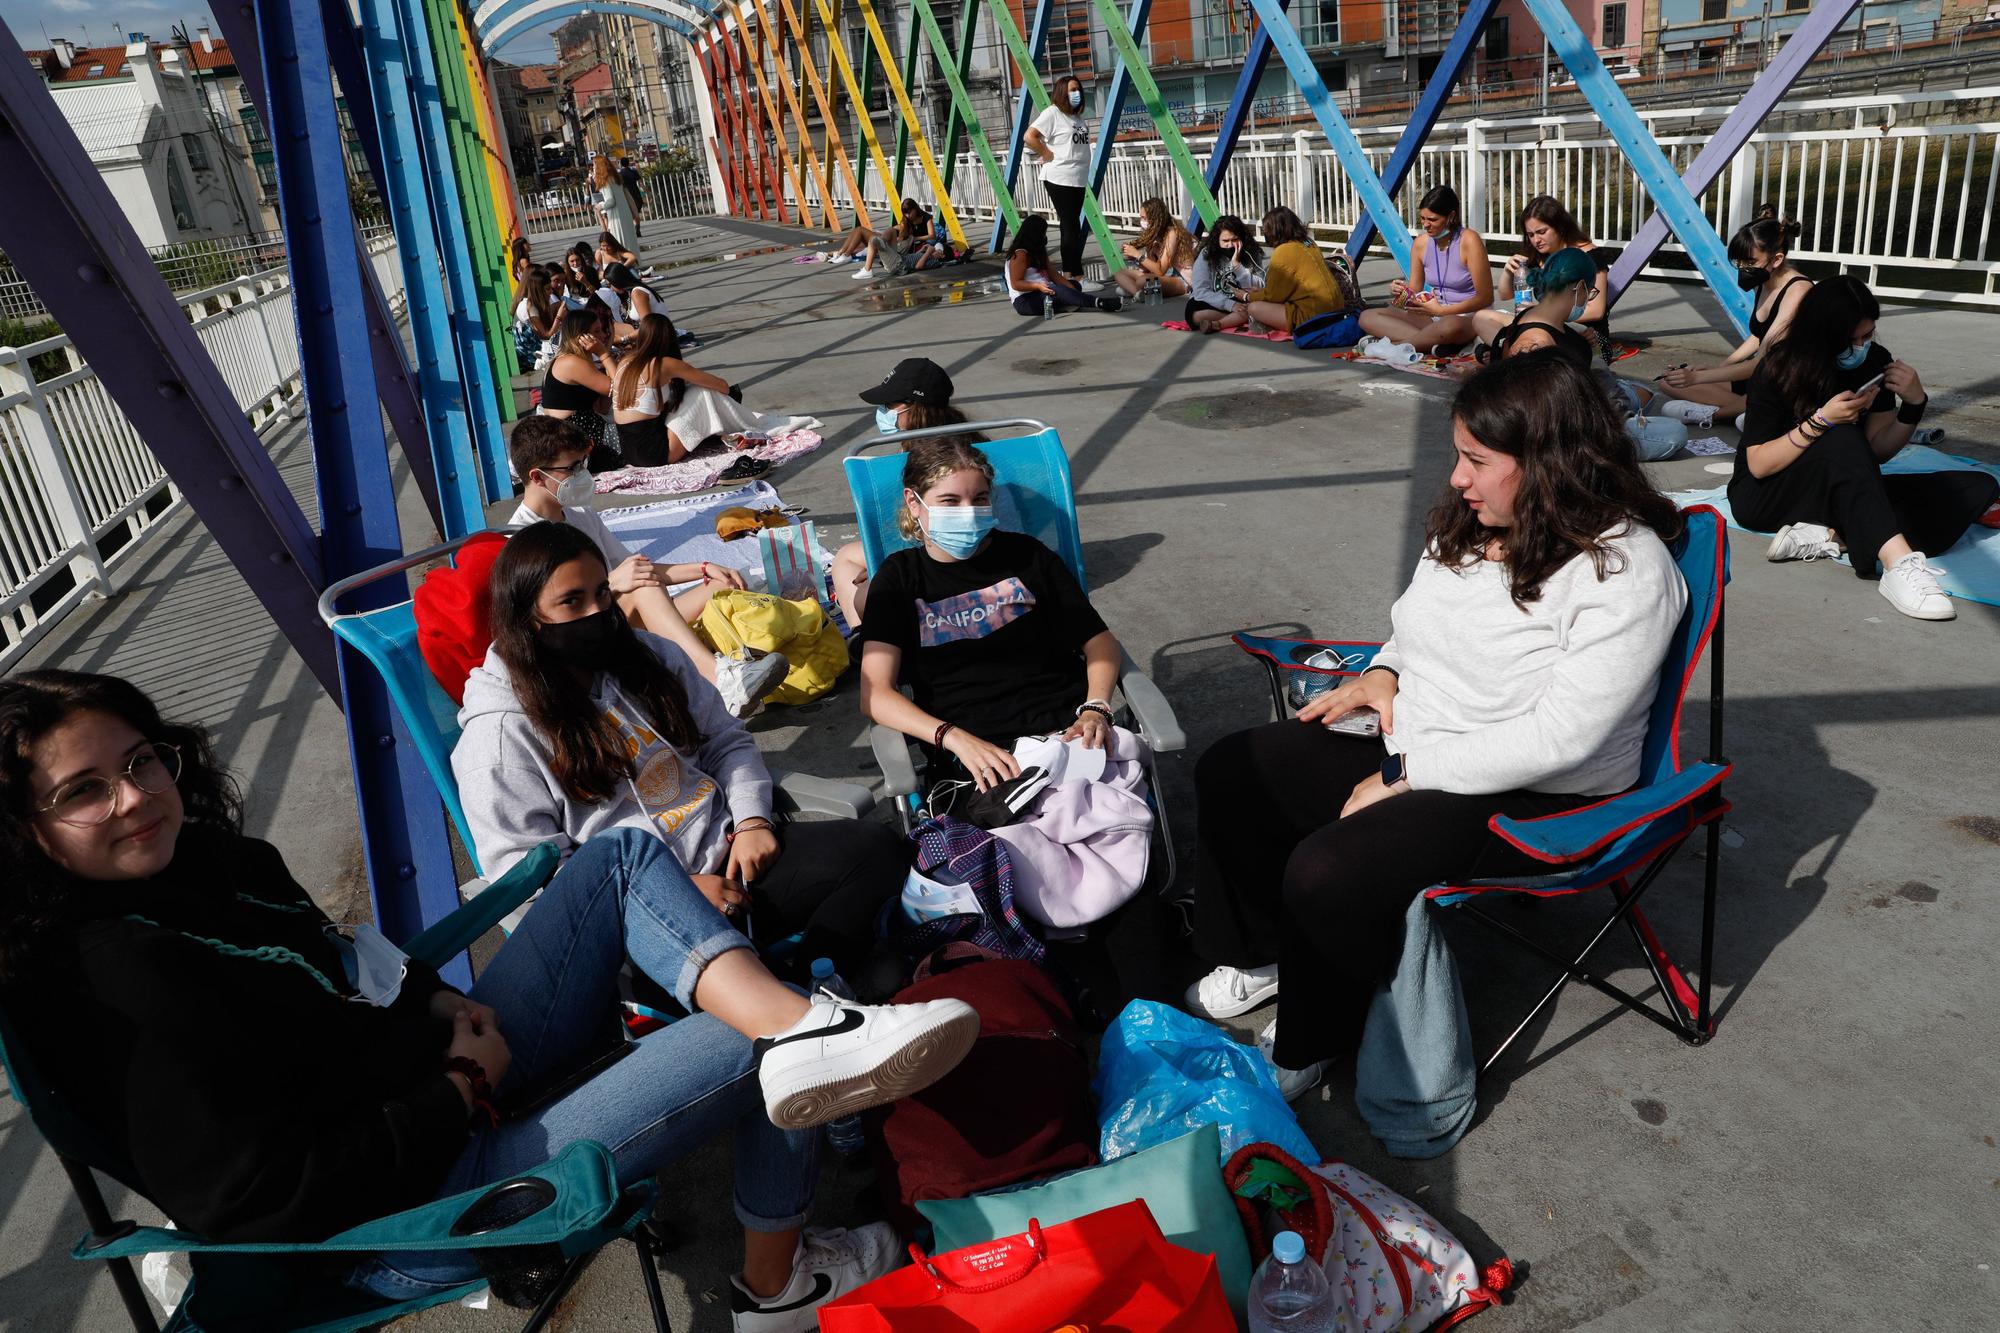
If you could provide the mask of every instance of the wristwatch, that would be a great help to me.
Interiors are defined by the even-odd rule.
[[[1379,769],[1384,786],[1392,787],[1399,782],[1405,781],[1405,757],[1399,753],[1388,754]]]

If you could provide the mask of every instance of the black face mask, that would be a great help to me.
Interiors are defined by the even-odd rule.
[[[1760,289],[1770,279],[1771,271],[1761,267],[1737,266],[1736,275],[1739,288],[1747,291]]]
[[[558,661],[567,666],[589,671],[603,669],[619,634],[621,613],[616,606],[571,621],[543,623],[538,630],[539,642]]]

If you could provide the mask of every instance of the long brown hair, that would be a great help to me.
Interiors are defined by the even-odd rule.
[[[1815,283],[1800,301],[1787,335],[1765,352],[1756,377],[1782,400],[1796,419],[1810,416],[1841,388],[1837,358],[1852,346],[1853,333],[1863,322],[1880,321],[1880,302],[1859,278],[1840,273]]]
[[[603,555],[589,534],[563,522],[537,522],[509,538],[489,576],[494,649],[508,670],[515,695],[538,734],[549,746],[549,768],[566,794],[578,802],[599,803],[612,799],[620,783],[636,776],[625,734],[541,643],[537,603],[544,587],[560,566],[585,556],[602,567]],[[644,722],[677,750],[692,751],[703,743],[682,682],[633,631],[614,603],[611,613],[619,625],[604,669],[644,712]]]
[[[589,359],[591,354],[580,345],[584,338],[596,336],[600,331],[600,314],[587,307],[583,309],[566,310],[557,326],[559,335],[558,344],[559,355],[576,355]]]
[[[637,338],[617,369],[614,380],[614,406],[630,409],[636,402],[640,386],[650,375],[655,364],[664,360],[682,360],[681,349],[676,328],[666,316],[652,313],[640,321]],[[677,394],[675,400],[666,410],[670,411],[679,406]],[[685,383],[675,376],[674,383]]]
[[[164,721],[152,700],[133,683],[113,676],[52,669],[22,672],[0,682],[0,853],[9,869],[7,887],[0,895],[0,981],[18,981],[51,961],[50,950],[61,928],[88,919],[91,895],[47,856],[32,828],[31,797],[32,749],[42,738],[79,712],[100,712],[120,719],[148,740],[177,747],[181,768],[175,782],[183,806],[185,829],[203,825],[232,835],[241,832],[241,796],[229,772],[218,763],[208,732],[197,725]]]
[[[1617,571],[1606,534],[1643,525],[1668,541],[1679,534],[1682,521],[1673,503],[1657,491],[1645,473],[1619,413],[1590,373],[1551,356],[1524,356],[1501,361],[1477,373],[1457,391],[1452,416],[1482,447],[1514,458],[1520,470],[1512,526],[1500,531],[1485,526],[1449,485],[1428,518],[1426,535],[1431,558],[1453,569],[1478,560],[1496,536],[1501,542],[1513,601],[1520,607],[1537,600],[1547,579],[1578,555],[1589,554],[1600,580]]]
[[[546,272],[538,266],[530,266],[517,295],[517,304],[526,303],[527,321],[536,334],[546,340],[555,329],[556,315],[550,299],[550,281]]]
[[[1192,237],[1178,218],[1173,216],[1159,197],[1151,197],[1141,203],[1141,214],[1145,224],[1135,241],[1141,251],[1171,265],[1184,257],[1191,261],[1194,244]]]
[[[1280,205],[1273,208],[1265,214],[1261,222],[1261,229],[1264,234],[1265,243],[1274,249],[1280,245],[1295,241],[1312,246],[1309,230],[1296,213],[1288,207]]]

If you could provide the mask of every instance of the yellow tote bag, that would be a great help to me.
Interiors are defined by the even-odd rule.
[[[849,664],[849,655],[845,641],[814,600],[788,600],[768,594],[730,589],[715,593],[699,618],[697,628],[718,652],[744,657],[745,650],[784,653],[790,668],[783,684],[767,698],[770,703],[797,705],[826,694]]]

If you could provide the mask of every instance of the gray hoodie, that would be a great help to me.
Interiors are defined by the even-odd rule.
[[[613,827],[646,827],[665,839],[689,874],[718,873],[727,860],[726,831],[732,822],[771,814],[771,781],[752,737],[682,651],[665,640],[640,631],[639,636],[684,685],[696,727],[706,739],[693,755],[677,750],[645,726],[642,713],[607,674],[599,673],[591,685],[591,700],[616,718],[633,750],[636,775],[615,798],[600,804],[577,803],[563,790],[548,765],[549,747],[525,714],[505,667],[493,649],[468,678],[459,719],[463,732],[452,753],[452,764],[483,877],[494,880],[540,843],[554,838],[567,853],[590,837]]]

